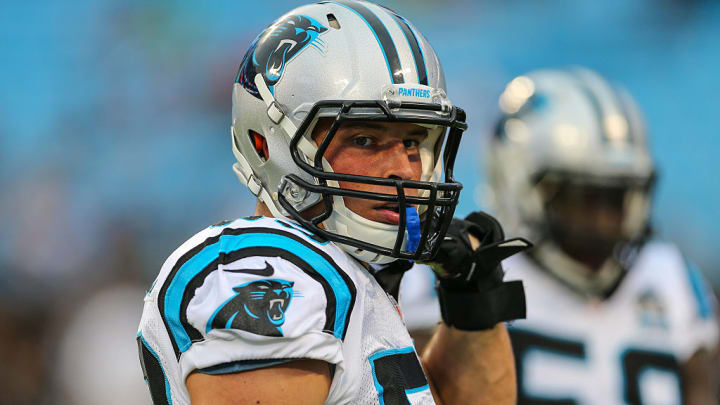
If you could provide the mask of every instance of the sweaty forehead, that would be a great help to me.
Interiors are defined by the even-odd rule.
[[[365,129],[382,132],[395,133],[403,133],[423,135],[427,134],[427,129],[417,124],[400,122],[365,122],[362,121],[358,122],[350,122],[343,125],[340,129]]]

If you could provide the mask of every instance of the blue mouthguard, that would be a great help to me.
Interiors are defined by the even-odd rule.
[[[406,208],[406,228],[408,236],[408,241],[407,250],[411,252],[416,252],[420,239],[421,235],[420,220],[418,213],[415,207],[410,206]]]

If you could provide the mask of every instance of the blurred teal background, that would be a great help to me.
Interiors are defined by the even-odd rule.
[[[129,395],[149,404],[133,348],[134,326],[139,319],[142,297],[167,255],[191,235],[213,222],[252,214],[255,202],[232,173],[229,127],[231,86],[238,66],[251,40],[277,17],[303,2],[284,0],[272,2],[219,1],[203,2],[116,0],[68,2],[4,2],[0,20],[0,219],[0,357],[6,366],[0,373],[0,404],[56,404],[133,403]],[[458,212],[462,216],[477,208],[484,138],[497,112],[497,97],[510,78],[536,68],[585,64],[628,88],[644,110],[660,175],[653,215],[660,235],[677,243],[717,287],[720,283],[720,102],[720,2],[696,0],[396,1],[381,2],[411,20],[434,46],[444,64],[451,99],[469,113],[469,127],[458,159],[457,176],[466,186]],[[105,336],[124,321],[131,330]]]

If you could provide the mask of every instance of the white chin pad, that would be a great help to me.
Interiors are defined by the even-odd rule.
[[[373,244],[382,247],[391,249],[394,247],[398,232],[398,226],[372,221],[357,214],[346,207],[343,198],[338,196],[333,196],[333,211],[330,217],[323,223],[328,230],[344,236]],[[351,246],[340,244],[338,245],[348,253],[360,260],[368,263],[379,264],[388,263],[397,259],[387,256],[381,255]],[[401,249],[406,249],[408,239],[406,233],[403,238]]]

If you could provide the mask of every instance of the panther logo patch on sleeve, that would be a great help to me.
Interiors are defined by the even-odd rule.
[[[255,77],[258,73],[262,74],[269,89],[273,92],[273,86],[280,80],[287,64],[292,58],[309,45],[322,52],[325,46],[324,41],[318,36],[329,29],[309,16],[299,15],[289,15],[273,24],[260,34],[251,45],[241,64],[236,81],[242,85],[246,90],[256,97],[260,98],[255,82]]]
[[[221,305],[209,319],[206,328],[206,333],[213,329],[238,329],[265,336],[283,336],[281,327],[285,321],[285,314],[292,300],[294,282],[278,279],[265,279],[238,285],[232,289],[237,293]]]

